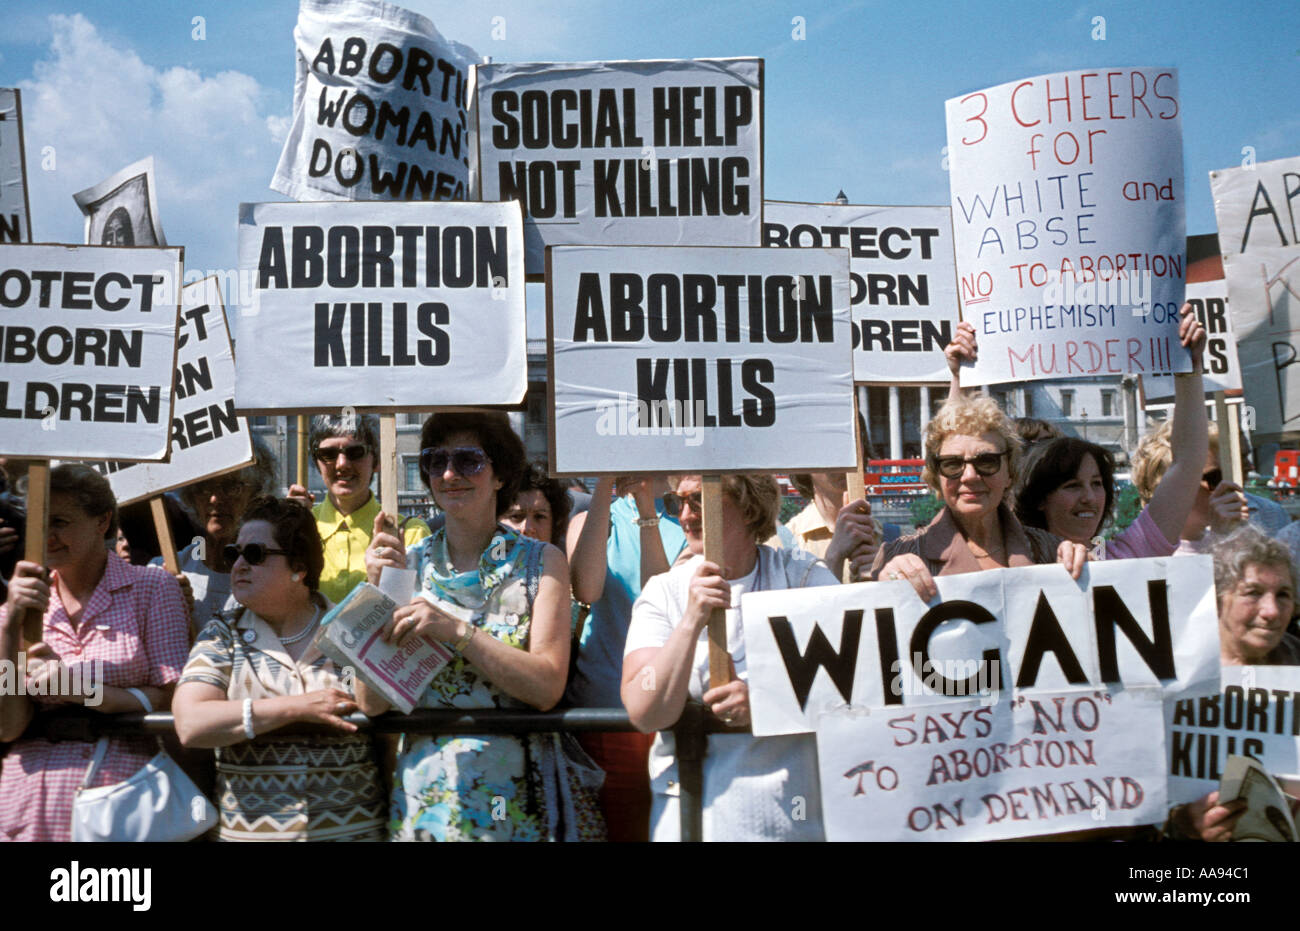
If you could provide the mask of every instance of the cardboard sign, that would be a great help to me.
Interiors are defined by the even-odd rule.
[[[749,594],[741,600],[755,736],[811,732],[824,714],[846,707],[851,711],[939,706],[982,693],[989,703],[1028,694],[1099,690],[1110,684],[1163,689],[1166,694],[1218,688],[1218,628],[1211,562],[1208,556],[1090,562],[1076,583],[1059,564],[936,577],[940,597],[929,605],[922,603],[909,582],[896,581]]]
[[[547,301],[552,435],[550,473],[584,475],[658,472],[801,471],[843,470],[856,467],[847,250],[823,249],[574,247],[547,249]]]
[[[522,222],[518,204],[453,203],[437,204],[404,203],[294,204],[241,204],[239,235],[240,268],[254,278],[252,302],[241,311],[235,402],[240,413],[312,410],[343,404],[390,411],[462,405],[519,404],[527,388]]]
[[[1272,775],[1300,780],[1300,666],[1225,666],[1222,670],[1222,693],[1206,697],[1169,700],[1165,705],[1168,740],[1168,779],[1171,805],[1193,801],[1218,788],[1229,755],[1240,754],[1257,758]]]
[[[85,242],[89,245],[122,246],[166,246],[156,201],[153,157],[149,156],[120,170],[104,181],[74,194],[74,200],[85,216]]]
[[[25,167],[25,153],[22,124],[21,95],[17,89],[0,88],[0,243],[25,243],[31,241],[30,215]]]
[[[885,709],[869,713],[835,712],[822,718],[817,733],[823,816],[828,841],[979,841],[1162,822],[1167,814],[1159,689],[1103,690],[1025,697],[991,706],[970,699],[919,710]]]
[[[270,187],[297,200],[466,200],[470,189],[473,128],[468,103],[472,98],[472,66],[479,58],[470,47],[445,39],[428,18],[377,0],[302,0],[294,36],[297,61],[292,124]]]
[[[182,272],[182,248],[119,248],[43,245],[0,245],[0,454],[31,458],[158,460],[167,457],[171,429],[179,305],[177,287]]]
[[[488,64],[477,67],[479,164],[483,201],[518,199],[525,207],[528,275],[542,274],[544,246],[569,244],[758,246],[763,196],[762,155],[763,69],[761,58],[583,63]]]
[[[1203,384],[1206,395],[1219,391],[1239,391],[1243,388],[1235,334],[1229,309],[1226,281],[1221,280],[1187,284],[1185,300],[1192,305],[1207,333],[1207,342],[1203,357]],[[1175,387],[1173,375],[1143,375],[1142,384],[1145,398],[1149,401],[1173,401]]]
[[[961,371],[963,385],[1087,376],[1191,371],[1191,360],[1177,340],[1185,270],[1185,210],[1178,79],[1176,69],[1123,68],[1042,75],[951,98],[946,103],[953,229],[963,318],[975,326],[980,349],[978,363]]]
[[[1294,309],[1300,297],[1300,178],[1300,156],[1212,172],[1210,176],[1225,275],[1237,337],[1243,383],[1250,385],[1249,403],[1255,408],[1255,442],[1275,441],[1300,432],[1300,318]]]
[[[246,466],[253,461],[251,433],[246,418],[236,416],[234,399],[236,376],[231,340],[217,279],[209,277],[182,287],[174,387],[176,399],[172,420],[170,460],[164,463],[89,462],[108,477],[119,506]]]
[[[853,323],[854,375],[856,383],[887,383],[946,382],[950,376],[943,350],[950,341],[958,319],[955,269],[952,256],[951,213],[948,207],[864,206],[767,201],[764,205],[763,246],[783,248],[824,247],[849,249]]]

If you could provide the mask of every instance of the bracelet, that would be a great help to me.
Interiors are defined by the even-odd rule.
[[[250,697],[243,700],[242,721],[244,734],[248,740],[253,740],[256,736],[253,721],[253,701]]]
[[[462,653],[473,638],[477,632],[477,627],[467,620],[467,631],[453,646],[454,651]]]
[[[657,516],[646,518],[637,518],[634,522],[636,526],[643,529],[657,527],[660,522],[660,518]]]

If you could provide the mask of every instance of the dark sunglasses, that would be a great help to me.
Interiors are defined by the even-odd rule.
[[[971,458],[966,458],[959,456],[939,456],[932,459],[933,466],[939,474],[947,478],[958,478],[963,474],[968,463],[973,465],[978,475],[983,476],[990,476],[995,474],[1000,470],[1003,458],[1008,454],[1004,451],[997,453],[983,453]]]
[[[222,553],[227,565],[233,566],[236,561],[242,556],[247,564],[254,566],[262,565],[268,555],[288,555],[287,550],[271,548],[259,543],[250,543],[242,546],[235,544],[228,544],[223,547]]]
[[[698,492],[682,496],[672,492],[667,492],[663,496],[666,512],[674,516],[679,515],[687,504],[697,514],[702,512],[702,493]]]
[[[313,458],[318,461],[335,462],[340,452],[344,455],[348,461],[357,461],[365,457],[370,450],[365,443],[354,443],[339,447],[327,447],[315,446],[312,450]]]
[[[480,447],[458,447],[454,448],[438,447],[422,449],[420,455],[420,467],[423,473],[430,478],[444,474],[449,464],[454,472],[464,477],[470,477],[479,474],[491,460]]]
[[[1211,470],[1204,472],[1202,476],[1202,481],[1212,490],[1216,488],[1223,480],[1223,474],[1221,469],[1216,468]]]
[[[208,498],[215,494],[220,495],[237,495],[242,493],[250,487],[250,483],[238,478],[219,478],[207,481],[195,486],[195,491],[198,497],[202,499]]]

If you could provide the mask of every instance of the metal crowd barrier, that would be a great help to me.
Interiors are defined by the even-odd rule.
[[[616,732],[636,731],[623,708],[580,708],[544,712],[500,709],[417,710],[409,715],[390,713],[372,719],[358,712],[347,719],[358,726],[359,731],[384,734],[407,733],[448,735],[457,734],[513,734],[593,731]],[[681,841],[694,842],[702,841],[703,763],[707,748],[708,733],[747,733],[749,729],[728,726],[697,702],[688,702],[681,717],[671,730],[675,734],[680,792]],[[140,712],[101,715],[84,713],[39,715],[25,736],[41,736],[51,739],[95,740],[99,737],[157,736],[174,733],[173,716],[165,712],[144,713]],[[332,733],[324,726],[301,725],[277,729],[276,734]]]

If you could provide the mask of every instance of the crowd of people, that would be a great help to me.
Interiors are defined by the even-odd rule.
[[[709,736],[703,774],[703,836],[717,840],[816,840],[824,837],[814,736],[752,737],[744,624],[736,607],[743,592],[904,579],[928,602],[938,576],[1058,562],[1077,578],[1088,560],[1208,553],[1214,557],[1223,664],[1300,664],[1300,639],[1288,631],[1297,596],[1288,522],[1276,519],[1276,505],[1224,480],[1203,399],[1200,367],[1205,331],[1185,306],[1179,333],[1197,368],[1179,379],[1172,421],[1149,434],[1132,458],[1142,510],[1121,532],[1112,531],[1117,496],[1114,454],[1039,421],[1012,421],[990,397],[961,391],[956,373],[978,353],[974,329],[963,323],[946,351],[954,376],[949,399],[926,425],[924,478],[943,505],[933,520],[910,534],[872,517],[866,499],[850,500],[842,474],[792,475],[808,506],[782,526],[779,485],[770,475],[732,474],[722,480],[722,562],[704,558],[701,476],[600,478],[589,496],[576,495],[527,458],[505,414],[479,410],[434,414],[421,429],[420,472],[438,511],[430,522],[383,513],[371,486],[379,449],[376,417],[313,417],[309,445],[327,493],[321,502],[299,484],[276,496],[276,462],[259,441],[251,466],[182,488],[177,497],[200,532],[179,553],[180,573],[128,563],[110,483],[90,467],[64,464],[51,470],[46,564],[16,559],[21,506],[0,512],[0,565],[7,591],[0,617],[0,660],[103,661],[102,693],[33,688],[0,696],[0,840],[67,840],[76,791],[126,780],[154,755],[147,738],[112,738],[89,786],[83,786],[96,741],[50,739],[45,721],[56,716],[170,709],[188,762],[207,761],[219,822],[207,836],[221,840],[671,840],[680,837],[679,779],[673,727],[690,701],[700,703],[728,727]],[[378,584],[385,567],[415,570],[420,596],[396,610],[379,635],[399,648],[425,637],[445,643],[454,659],[425,689],[418,707],[436,709],[625,708],[635,733],[402,735],[396,746],[358,729],[357,716],[389,712],[386,698],[321,652],[315,638],[326,613],[363,580]],[[1166,835],[1228,840],[1242,807],[1211,795],[1171,810]],[[725,684],[711,687],[706,627],[715,608],[725,611],[729,660]],[[40,642],[25,644],[21,618],[30,611],[42,617]],[[797,797],[807,805],[796,817],[788,801]]]

